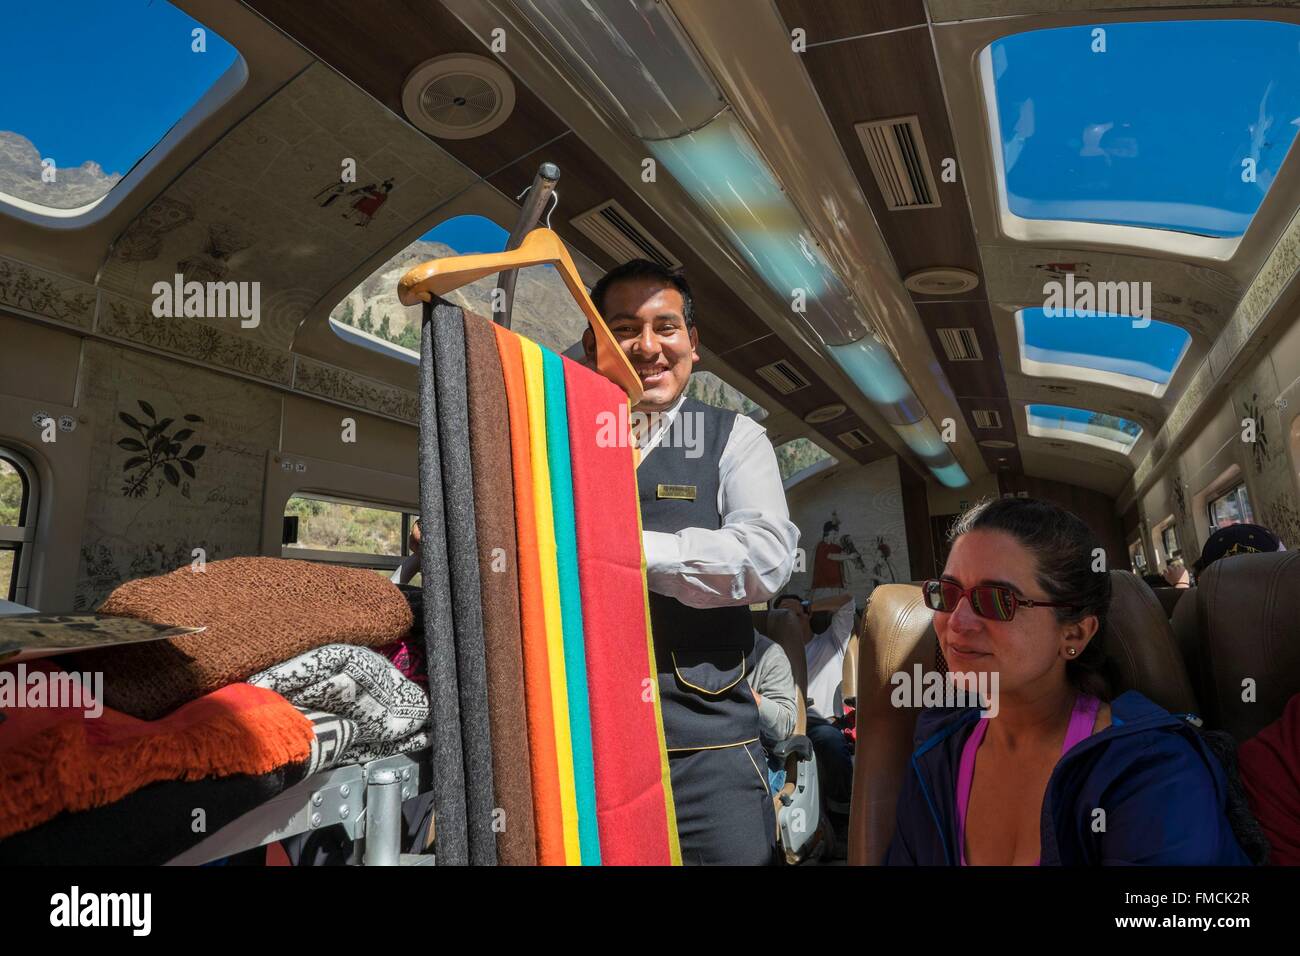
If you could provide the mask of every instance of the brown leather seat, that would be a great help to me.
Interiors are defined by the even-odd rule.
[[[854,631],[849,640],[845,651],[842,668],[842,691],[846,705],[853,706],[857,683],[857,673],[860,639],[860,627]]]
[[[1300,551],[1234,555],[1218,560],[1203,572],[1196,587],[1174,610],[1179,642],[1202,689],[1203,715],[1209,727],[1229,731],[1240,743],[1280,717],[1286,702],[1300,690]]]
[[[899,671],[911,672],[917,663],[926,671],[939,668],[938,642],[932,624],[932,611],[923,604],[919,586],[890,584],[875,587],[866,612],[858,658],[858,729],[849,838],[849,863],[872,866],[880,862],[893,836],[897,797],[913,748],[913,734],[918,710],[891,705],[891,677]],[[1112,571],[1113,592],[1106,643],[1108,656],[1119,673],[1120,690],[1135,689],[1173,712],[1193,710],[1196,702],[1162,608],[1146,584],[1129,572]]]
[[[1167,617],[1172,618],[1176,607],[1182,597],[1187,594],[1189,589],[1166,587],[1152,588],[1152,589],[1163,608]]]

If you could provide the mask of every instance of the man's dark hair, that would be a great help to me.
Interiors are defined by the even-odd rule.
[[[782,602],[789,600],[793,600],[802,604],[804,599],[799,595],[791,592],[787,592],[782,594],[771,601],[769,609],[774,610],[779,608]]]
[[[688,330],[695,325],[695,314],[693,297],[689,284],[682,273],[646,259],[634,259],[610,270],[596,284],[590,293],[593,303],[600,314],[605,317],[605,299],[611,286],[622,281],[647,280],[657,281],[676,289],[683,298],[683,316]]]
[[[810,631],[815,635],[820,635],[831,627],[833,616],[831,612],[824,610],[820,610],[812,613],[809,623]]]

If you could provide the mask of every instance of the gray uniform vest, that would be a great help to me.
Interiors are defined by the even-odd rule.
[[[649,602],[666,741],[669,752],[732,746],[759,738],[757,707],[746,679],[753,664],[754,634],[751,614],[746,605],[705,609],[692,608],[673,598],[650,591]],[[718,529],[724,518],[718,513],[719,465],[737,414],[687,398],[668,432],[638,468],[637,474],[643,530],[675,533],[690,527]],[[685,447],[685,436],[698,443],[693,449]],[[688,430],[686,416],[693,416]]]

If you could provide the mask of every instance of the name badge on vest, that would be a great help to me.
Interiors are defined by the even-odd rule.
[[[657,499],[673,499],[694,501],[696,497],[696,486],[689,485],[657,484]]]

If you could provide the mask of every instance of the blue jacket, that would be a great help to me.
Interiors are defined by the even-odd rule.
[[[1225,814],[1227,787],[1224,771],[1190,724],[1132,690],[1111,701],[1112,725],[1075,746],[1058,762],[1047,785],[1041,816],[1041,865],[1248,865],[1249,861],[1236,840]],[[956,772],[963,746],[978,719],[978,709],[933,708],[921,711],[917,723],[914,754],[899,797],[895,834],[885,859],[886,865],[957,865]]]

